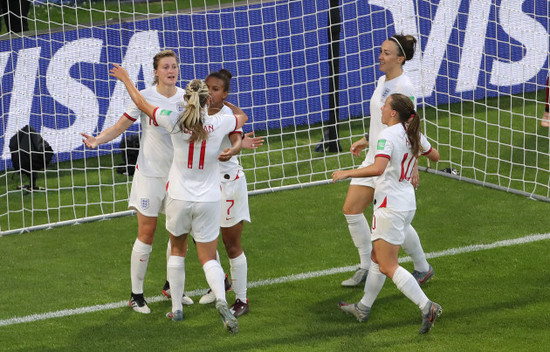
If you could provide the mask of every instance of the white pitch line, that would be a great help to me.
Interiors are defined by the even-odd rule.
[[[97,305],[72,309],[68,309],[52,312],[28,315],[23,317],[16,317],[4,320],[0,320],[0,326],[5,326],[69,316],[120,308],[128,306],[128,300],[100,305]],[[536,234],[514,239],[499,241],[489,244],[474,245],[450,249],[437,252],[426,253],[426,258],[434,258],[446,256],[451,256],[463,253],[467,253],[496,248],[523,244],[550,239],[550,233],[544,234]],[[249,288],[266,286],[332,275],[339,273],[350,272],[356,270],[357,266],[346,266],[318,271],[296,274],[275,278],[250,282],[248,284]],[[205,293],[206,289],[194,290],[186,293],[189,297],[197,296]],[[151,303],[167,300],[165,296],[155,296],[146,299]],[[411,257],[402,257],[398,259],[400,263],[411,262]]]

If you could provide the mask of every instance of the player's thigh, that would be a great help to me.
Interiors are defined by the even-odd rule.
[[[215,202],[193,202],[193,211],[191,229],[192,236],[197,243],[208,243],[218,239],[220,228],[220,220],[221,208],[220,201]]]
[[[246,179],[244,175],[235,180],[224,182],[222,182],[222,200],[221,207],[222,205],[221,222],[221,227],[226,228],[232,227],[244,221],[250,222],[250,215]]]
[[[176,237],[185,234],[190,233],[192,225],[193,207],[193,203],[182,200],[174,199],[167,195],[166,200],[166,230]]]
[[[372,202],[374,194],[374,188],[361,185],[354,185],[350,184],[346,197],[343,208],[343,213],[347,215],[357,214],[361,214]]]

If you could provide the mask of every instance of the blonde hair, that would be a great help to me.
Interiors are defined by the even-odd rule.
[[[153,66],[155,71],[156,69],[157,71],[160,60],[167,57],[171,57],[175,58],[176,61],[179,65],[179,61],[177,56],[175,52],[171,50],[164,50],[159,52],[154,56],[153,61]],[[157,75],[156,74],[154,80],[153,85],[157,85],[159,84],[159,80]]]
[[[199,141],[206,140],[208,135],[203,126],[202,116],[204,112],[203,109],[206,105],[209,95],[209,91],[205,82],[201,80],[195,79],[188,83],[185,89],[186,91],[186,95],[187,105],[185,110],[178,121],[178,125],[181,131],[185,129],[192,131],[191,141]]]

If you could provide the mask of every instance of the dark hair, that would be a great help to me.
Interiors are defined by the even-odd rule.
[[[167,57],[171,57],[175,58],[175,59],[178,64],[179,62],[178,58],[175,52],[171,50],[164,50],[159,52],[154,56],[153,60],[153,64],[154,70],[157,70],[158,68],[159,61],[163,58]],[[158,85],[159,81],[157,76],[155,75],[154,81],[153,84]]]
[[[407,123],[406,132],[408,138],[411,144],[411,150],[414,156],[418,157],[420,153],[420,118],[418,114],[414,109],[414,104],[411,98],[405,95],[398,93],[390,94],[391,99],[390,102],[390,107],[398,113],[400,122]]]
[[[206,105],[209,95],[208,87],[206,85],[204,81],[196,79],[188,83],[185,89],[186,93],[187,107],[177,122],[180,130],[188,129],[192,132],[191,141],[199,141],[206,140],[208,135],[203,126],[201,109]]]
[[[411,35],[398,34],[394,34],[390,39],[395,42],[398,49],[398,56],[404,56],[405,60],[402,65],[407,61],[411,60],[414,56],[417,40]]]
[[[232,77],[232,76],[231,72],[225,69],[220,69],[222,70],[212,72],[206,77],[206,81],[209,78],[217,78],[223,81],[224,83],[224,92],[229,92],[230,88],[230,81]]]

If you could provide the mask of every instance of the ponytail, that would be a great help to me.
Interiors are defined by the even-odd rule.
[[[411,110],[406,129],[407,138],[408,137],[411,144],[411,150],[413,155],[417,157],[420,155],[420,148],[421,150],[420,141],[420,119],[418,115],[415,110]]]
[[[191,137],[191,141],[199,141],[206,140],[208,135],[203,126],[202,116],[204,112],[203,109],[206,105],[209,94],[208,88],[204,82],[200,80],[192,80],[186,87],[186,93],[187,107],[179,119],[178,122],[179,129],[182,131],[186,129],[192,132]]]
[[[420,140],[420,118],[418,114],[414,109],[414,105],[411,98],[399,93],[395,93],[391,95],[391,100],[390,104],[391,108],[397,112],[399,117],[400,122],[406,125],[406,133],[411,145],[411,150],[414,156],[419,157],[421,149]]]

